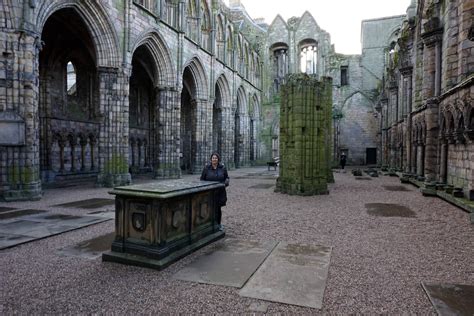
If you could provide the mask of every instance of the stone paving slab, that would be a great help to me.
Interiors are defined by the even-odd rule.
[[[47,212],[43,210],[25,209],[27,210],[15,210],[7,212],[0,213],[0,220],[3,220],[18,217],[29,215],[37,214]]]
[[[31,241],[36,239],[38,238],[26,236],[13,234],[8,234],[0,232],[0,249],[3,249],[8,248],[13,246]]]
[[[277,242],[271,241],[261,242],[232,239],[227,239],[186,267],[176,273],[173,278],[181,280],[202,283],[235,287],[241,288],[262,263],[272,250],[277,244]]]
[[[101,236],[78,243],[78,244],[63,248],[57,251],[61,255],[71,257],[76,257],[88,259],[95,259],[101,256],[103,252],[109,251],[111,249],[111,245],[115,237],[115,231]]]
[[[422,286],[434,307],[439,315],[474,315],[474,285],[448,284],[429,284],[422,282]]]
[[[106,206],[114,205],[115,203],[114,199],[100,198],[94,198],[90,199],[82,200],[72,202],[64,203],[55,205],[53,206],[60,207],[71,207],[76,208],[91,209],[98,208]]]
[[[18,218],[9,219],[0,221],[0,249],[4,249],[27,242],[55,235],[80,228],[106,221],[111,219],[105,217],[85,216],[76,216],[60,214],[43,213],[45,214],[22,216]]]
[[[326,246],[303,244],[290,244],[281,242],[272,252],[261,266],[242,289],[238,292],[242,296],[276,302],[320,309],[322,305],[332,248]]]
[[[0,207],[0,213],[11,211],[16,209],[17,208],[7,207]]]
[[[111,211],[95,211],[87,213],[89,215],[91,215],[97,217],[101,217],[111,219],[115,219],[115,210]]]

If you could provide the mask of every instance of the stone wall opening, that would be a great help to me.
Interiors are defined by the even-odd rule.
[[[130,79],[129,110],[129,167],[130,173],[134,174],[151,172],[153,159],[152,155],[155,151],[151,148],[155,148],[158,143],[157,134],[152,134],[152,129],[154,118],[156,99],[153,86],[154,78],[154,73],[150,70],[154,69],[153,60],[148,49],[143,45],[138,48],[135,52],[132,59],[132,73]]]
[[[180,168],[183,173],[193,173],[194,161],[193,157],[195,156],[196,148],[196,143],[194,129],[195,131],[196,103],[196,87],[192,73],[189,67],[186,68],[183,74],[183,89],[181,95],[181,105],[180,128],[180,135],[181,145],[180,150],[181,154],[180,161]]]
[[[220,88],[216,82],[215,89],[215,100],[213,105],[212,128],[212,150],[219,153],[222,158],[223,148],[222,123],[223,119],[223,114],[222,110],[223,106],[222,101],[222,94]]]
[[[44,46],[39,57],[40,82],[39,86],[40,96],[39,102],[40,132],[40,159],[41,181],[50,182],[87,177],[96,177],[98,170],[98,153],[97,142],[99,131],[100,118],[98,104],[98,85],[96,61],[96,48],[88,28],[78,13],[73,9],[61,9],[50,16],[46,22],[41,35]]]

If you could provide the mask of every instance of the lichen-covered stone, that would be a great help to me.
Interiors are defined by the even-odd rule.
[[[331,151],[330,142],[326,142],[331,134],[331,116],[332,100],[331,96],[332,80],[328,77],[319,82],[316,77],[303,74],[292,74],[287,77],[287,83],[282,86],[281,95],[280,130],[280,171],[276,191],[289,194],[305,195],[328,194],[328,181],[332,181],[328,151]]]

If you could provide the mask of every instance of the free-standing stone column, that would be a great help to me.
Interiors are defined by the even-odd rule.
[[[327,114],[328,108],[332,109],[332,82],[331,78],[326,78],[320,83],[315,76],[309,76],[305,74],[296,74],[288,76],[287,84],[282,86],[281,94],[280,129],[280,172],[276,190],[283,193],[302,195],[328,194],[328,161],[327,151],[331,150],[330,145],[327,141],[331,119]]]

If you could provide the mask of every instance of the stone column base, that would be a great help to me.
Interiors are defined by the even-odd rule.
[[[132,181],[131,180],[131,175],[130,173],[118,174],[108,174],[100,173],[97,178],[97,186],[102,187],[114,187],[119,186],[130,185]]]
[[[434,183],[429,182],[425,182],[423,186],[423,187],[420,188],[420,190],[423,196],[437,196],[436,188],[436,184]]]
[[[0,198],[7,202],[18,201],[31,201],[40,200],[43,194],[41,186],[41,181],[31,183],[27,184],[23,184],[21,189],[15,190],[7,190],[0,194]]]

